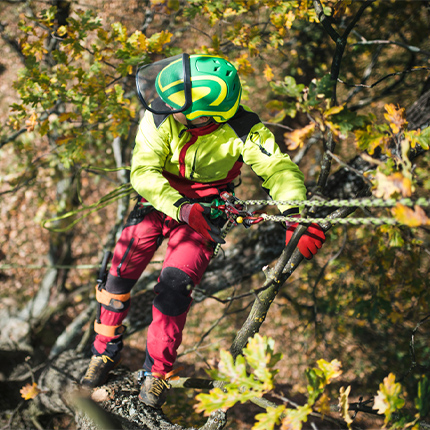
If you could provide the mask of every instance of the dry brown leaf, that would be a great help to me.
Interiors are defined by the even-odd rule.
[[[403,224],[407,225],[411,227],[417,227],[423,225],[430,225],[430,220],[422,208],[416,205],[413,209],[398,203],[392,210],[394,217]]]
[[[376,172],[375,178],[377,183],[377,188],[375,192],[375,196],[381,198],[386,199],[390,198],[395,193],[397,193],[404,197],[409,197],[412,193],[412,183],[410,179],[405,177],[402,173],[398,172],[391,175],[387,176],[380,172]]]
[[[108,391],[104,388],[100,388],[96,390],[91,394],[92,401],[93,400],[98,403],[109,400],[109,395]]]
[[[302,128],[294,130],[294,131],[286,133],[284,135],[286,141],[287,149],[290,150],[294,150],[300,147],[302,147],[306,139],[311,135],[315,128],[315,123],[312,123]]]
[[[33,399],[42,391],[38,388],[37,383],[29,384],[29,383],[24,386],[23,386],[20,391],[22,399],[23,397],[26,401],[27,400]]]
[[[395,104],[386,104],[384,107],[387,112],[384,115],[385,119],[389,122],[390,127],[395,135],[408,124],[405,118],[405,109],[400,107],[396,108]]]

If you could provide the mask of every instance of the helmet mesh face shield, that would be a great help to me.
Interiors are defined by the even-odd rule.
[[[239,106],[242,90],[237,71],[231,63],[223,58],[209,55],[191,55],[184,54],[170,58],[148,65],[142,66],[138,71],[136,78],[137,87],[139,96],[144,106],[154,113],[163,114],[182,112],[189,121],[204,116],[208,116],[219,122],[224,122],[233,117]],[[164,103],[156,103],[156,107],[149,105],[159,96]]]
[[[167,114],[183,112],[191,107],[192,103],[191,92],[191,78],[189,58],[189,54],[179,54],[179,55],[165,59],[149,64],[141,66],[138,70],[136,76],[136,85],[139,98],[145,108],[151,112],[157,114]],[[184,101],[183,105],[173,109],[167,107],[154,109],[151,105],[154,100],[159,97],[156,88],[156,81],[158,76],[162,70],[167,68],[170,64],[175,64],[180,67],[180,72],[179,76],[172,77],[173,80],[181,84],[184,97]],[[179,68],[175,66],[175,71]]]

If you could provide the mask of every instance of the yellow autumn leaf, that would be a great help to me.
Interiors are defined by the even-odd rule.
[[[353,421],[348,411],[349,409],[349,405],[348,398],[350,393],[351,387],[352,386],[348,386],[346,389],[342,386],[340,389],[339,406],[339,411],[341,416],[345,421],[347,423],[348,427],[349,428]]]
[[[412,193],[412,183],[410,179],[405,177],[402,173],[398,172],[387,176],[382,173],[378,171],[375,176],[377,187],[375,192],[375,196],[380,198],[389,199],[393,194],[397,193],[405,197],[409,197]]]
[[[334,9],[333,18],[337,19],[344,15],[348,5],[351,4],[352,0],[337,0],[339,1],[335,4]]]
[[[33,131],[35,127],[37,124],[37,116],[35,112],[34,111],[26,122],[25,121],[27,131],[29,132]]]
[[[59,27],[57,31],[57,34],[62,37],[63,35],[64,37],[67,33],[67,26],[62,25],[62,26]]]
[[[69,112],[65,112],[67,113],[62,113],[59,117],[59,122],[64,122],[70,119],[73,115],[73,113]]]
[[[410,227],[417,227],[423,225],[430,225],[430,220],[422,208],[416,205],[413,209],[399,203],[392,209],[393,216],[401,223]]]
[[[287,409],[285,412],[285,416],[282,421],[282,425],[281,430],[302,430],[302,423],[307,422],[308,415],[312,412],[312,408],[307,404],[304,405],[298,407],[295,409]]]
[[[324,112],[324,117],[328,117],[329,116],[334,115],[342,111],[345,108],[342,106],[333,106]]]
[[[305,141],[313,132],[315,128],[315,123],[312,123],[300,129],[297,129],[291,132],[284,133],[285,141],[288,150],[294,150],[298,148],[303,146]]]
[[[330,399],[326,393],[323,393],[318,400],[315,405],[315,409],[324,416],[330,413]]]
[[[294,22],[296,17],[294,12],[291,10],[290,10],[287,15],[284,16],[285,27],[290,30]]]
[[[263,73],[265,78],[268,82],[272,81],[274,74],[271,67],[267,64],[266,65]]]
[[[401,384],[395,382],[395,375],[391,372],[383,381],[379,386],[377,396],[375,396],[373,408],[375,410],[377,410],[378,414],[385,414],[385,419],[384,423],[387,424],[391,418],[393,412],[403,407],[405,402],[400,396],[402,392],[402,388]]]
[[[395,135],[408,124],[405,118],[405,109],[403,108],[397,107],[393,104],[386,104],[384,107],[387,112],[384,115],[385,119],[389,122],[390,127]]]
[[[339,360],[335,359],[330,362],[325,361],[324,359],[321,359],[317,361],[318,366],[324,373],[326,381],[326,384],[330,384],[332,380],[337,378],[338,377],[342,374],[341,366],[341,362]]]
[[[20,389],[21,397],[27,400],[34,399],[41,391],[38,387],[36,383],[33,383],[32,385],[28,383]]]

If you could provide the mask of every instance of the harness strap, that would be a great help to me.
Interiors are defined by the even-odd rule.
[[[96,285],[96,298],[97,302],[104,305],[112,308],[119,312],[123,311],[126,307],[126,303],[130,298],[130,293],[122,294],[114,294],[110,293],[105,289],[99,290]]]
[[[122,334],[126,331],[126,327],[124,325],[110,326],[104,324],[98,323],[96,320],[94,323],[94,331],[98,334],[108,337],[113,337],[118,336]]]

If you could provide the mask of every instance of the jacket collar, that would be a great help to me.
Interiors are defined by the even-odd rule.
[[[207,125],[202,127],[190,128],[183,130],[181,130],[181,135],[184,131],[188,132],[193,136],[197,136],[195,137],[206,135],[211,133],[217,129],[218,129],[221,124],[219,123],[211,123]]]

